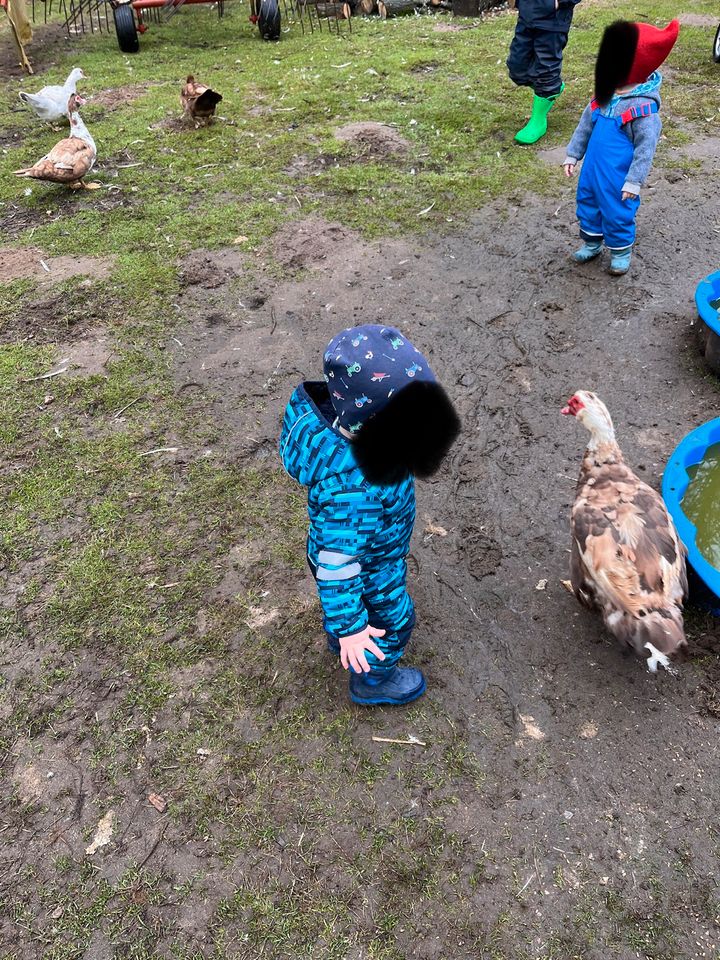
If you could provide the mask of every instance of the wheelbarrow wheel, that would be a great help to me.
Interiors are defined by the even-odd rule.
[[[715,63],[720,63],[720,25],[719,25],[716,32],[713,47],[713,59]]]
[[[113,13],[118,43],[120,50],[125,53],[137,53],[139,50],[139,39],[133,9],[129,2],[114,7]]]
[[[258,0],[257,7],[258,7],[257,14],[258,18],[257,23],[261,37],[267,41],[276,41],[280,39],[281,27],[281,15],[278,0]]]

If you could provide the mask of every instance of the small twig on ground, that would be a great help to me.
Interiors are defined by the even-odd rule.
[[[170,823],[166,823],[144,859],[139,865],[137,869],[138,872],[142,870],[156,850],[159,845],[162,841]]]
[[[375,742],[388,743],[403,745],[408,745],[427,746],[426,742],[421,741],[412,735],[407,739],[386,738],[384,737],[372,736],[372,740]]]
[[[177,447],[164,447],[162,448],[156,448],[146,452],[139,454],[139,457],[143,457],[158,453],[165,453],[163,452],[173,453],[177,452],[179,448]]]
[[[139,396],[132,400],[120,409],[114,414],[114,417],[117,418],[128,409],[142,398]]]
[[[525,883],[519,892],[515,895],[518,900],[527,888],[533,879],[532,874]]]
[[[40,381],[52,378],[64,373],[70,368],[65,365],[62,369],[54,371],[38,376],[30,378],[26,378],[21,381],[27,383]],[[69,364],[69,358],[66,358],[60,361],[60,364]]]

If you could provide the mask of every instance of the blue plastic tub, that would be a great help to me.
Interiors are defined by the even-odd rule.
[[[711,610],[715,615],[720,616],[720,571],[711,565],[702,555],[696,545],[696,527],[686,516],[682,509],[682,501],[690,481],[687,469],[701,462],[708,447],[720,442],[720,417],[707,422],[686,435],[674,452],[664,472],[662,484],[662,495],[675,524],[680,538],[687,548],[692,599]]]
[[[720,299],[720,270],[709,275],[697,285],[695,297],[700,322],[698,330],[699,334],[700,348],[710,369],[720,376],[720,316],[717,303]],[[714,301],[716,306],[710,306]]]

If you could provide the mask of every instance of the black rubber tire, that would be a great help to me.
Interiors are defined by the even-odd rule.
[[[139,38],[133,8],[128,4],[123,4],[113,8],[113,13],[118,43],[120,50],[125,53],[137,53],[139,50]]]
[[[281,15],[278,0],[259,0],[258,7],[258,27],[261,37],[267,41],[279,41],[281,33]]]
[[[719,25],[716,32],[714,40],[713,49],[713,59],[715,63],[720,63],[720,25]]]

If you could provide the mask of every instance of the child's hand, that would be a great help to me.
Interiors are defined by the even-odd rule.
[[[563,167],[566,177],[572,177],[575,172],[575,164],[565,163]]]
[[[627,191],[623,191],[622,194],[622,200],[625,201],[632,199],[634,199],[638,196],[635,194]]]
[[[369,651],[381,661],[385,659],[385,655],[371,638],[384,636],[386,631],[382,629],[377,629],[369,625],[365,629],[355,634],[339,639],[341,651],[340,657],[342,665],[346,670],[351,666],[356,673],[369,672],[370,668],[365,655],[365,651]]]

